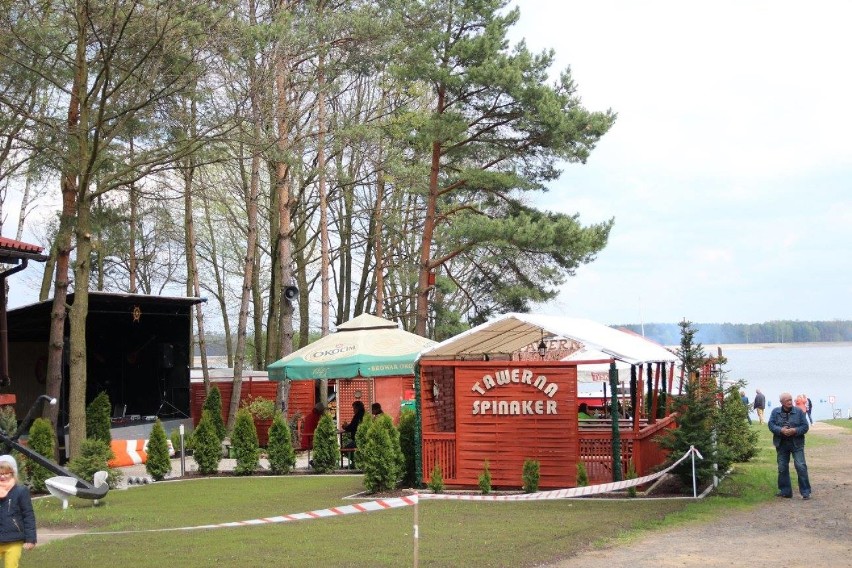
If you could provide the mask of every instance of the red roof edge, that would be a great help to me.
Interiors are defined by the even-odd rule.
[[[0,248],[15,250],[40,254],[43,250],[43,247],[36,245],[3,237],[0,237]]]

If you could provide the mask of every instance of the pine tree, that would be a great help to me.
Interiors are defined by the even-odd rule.
[[[108,471],[107,481],[110,488],[115,488],[124,476],[119,469],[109,468],[108,463],[114,456],[109,444],[100,439],[85,439],[82,444],[79,454],[72,458],[68,464],[68,469],[79,477],[88,481],[93,481],[94,474],[99,471]]]
[[[96,396],[88,406],[86,410],[86,437],[90,439],[95,439],[104,441],[108,446],[111,441],[111,423],[110,419],[111,413],[111,406],[109,398],[106,392],[102,391]]]
[[[489,468],[489,463],[486,459],[484,463],[483,471],[478,478],[478,485],[482,494],[485,495],[490,494],[492,489],[492,479]]]
[[[56,438],[54,430],[51,423],[47,420],[43,418],[36,418],[29,431],[28,445],[32,450],[49,459],[53,459],[56,447]],[[46,492],[46,487],[44,481],[55,474],[37,463],[33,460],[28,459],[25,463],[25,473],[33,490],[39,492]]]
[[[399,443],[399,434],[394,426],[390,417],[384,414],[373,420],[371,425],[366,428],[359,456],[359,467],[364,471],[364,484],[368,491],[377,492],[395,488],[402,475],[404,460]],[[359,434],[362,432],[359,426]]]
[[[758,434],[753,430],[748,422],[748,410],[742,401],[740,391],[744,386],[744,382],[740,381],[726,388],[725,398],[719,416],[719,432],[718,441],[728,449],[734,462],[747,462],[757,454]]]
[[[166,434],[161,422],[158,418],[153,427],[148,441],[147,450],[146,471],[155,481],[159,481],[165,478],[172,470],[171,460],[169,454],[168,444]]]
[[[269,462],[272,473],[280,475],[289,473],[296,464],[296,454],[293,447],[290,429],[281,412],[276,414],[269,431],[269,439],[267,449]]]
[[[528,459],[524,461],[522,473],[523,487],[523,491],[526,493],[533,493],[538,491],[540,476],[540,461]]]
[[[314,470],[320,473],[328,473],[336,469],[340,452],[336,428],[332,419],[328,414],[324,414],[320,420],[314,433],[314,443],[312,455],[312,466]]]
[[[236,475],[250,475],[259,468],[260,449],[258,443],[257,433],[253,418],[249,410],[245,408],[241,408],[237,412],[231,439],[231,445],[236,457],[236,465],[234,470]]]
[[[402,484],[406,487],[412,487],[416,480],[415,457],[415,450],[416,446],[415,435],[415,424],[416,416],[414,412],[410,410],[403,410],[400,415],[399,424],[400,445],[404,458],[405,463]]]
[[[202,409],[210,412],[210,419],[216,435],[220,443],[227,437],[227,430],[222,415],[222,405],[221,394],[217,386],[213,385],[210,390],[205,399]]]
[[[222,457],[222,443],[217,434],[209,410],[203,410],[201,418],[193,433],[193,456],[198,466],[199,473],[204,474],[211,474],[217,472],[219,463]]]

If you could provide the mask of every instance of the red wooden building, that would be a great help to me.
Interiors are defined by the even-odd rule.
[[[667,458],[653,440],[661,431],[674,426],[673,417],[658,412],[655,404],[642,404],[642,369],[652,378],[651,402],[664,384],[663,392],[670,392],[675,354],[645,339],[586,320],[526,314],[506,314],[421,352],[417,388],[420,434],[419,479],[428,479],[435,465],[440,466],[445,484],[475,487],[487,459],[495,487],[518,487],[522,485],[522,467],[527,458],[540,463],[540,488],[575,487],[578,463],[584,462],[592,483],[613,481],[612,421],[583,423],[577,419],[577,366],[584,361],[550,360],[545,339],[554,336],[571,339],[579,345],[603,351],[610,359],[596,362],[623,361],[638,368],[636,391],[641,400],[633,407],[632,418],[624,419],[617,415],[622,479],[631,459],[639,475],[644,475]],[[539,345],[542,354],[537,362],[527,355],[530,345]],[[562,351],[553,357],[564,358]]]

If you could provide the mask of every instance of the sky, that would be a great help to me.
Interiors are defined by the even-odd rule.
[[[535,310],[591,319],[607,324],[691,321],[697,323],[756,323],[780,319],[803,320],[852,319],[852,110],[851,35],[852,3],[844,1],[787,2],[746,0],[706,2],[598,0],[515,0],[522,14],[511,40],[525,38],[531,50],[555,49],[554,72],[569,66],[586,109],[614,111],[619,117],[584,165],[567,164],[562,175],[536,203],[539,207],[566,213],[578,213],[585,224],[615,218],[608,245],[591,264],[582,266],[564,285],[557,299]]]
[[[736,0],[711,2],[600,0],[515,0],[522,17],[512,32],[513,42],[525,38],[531,50],[555,49],[554,74],[569,65],[586,109],[614,111],[619,117],[584,165],[566,165],[562,177],[534,202],[542,208],[578,215],[584,224],[616,219],[608,244],[593,263],[580,267],[562,288],[558,298],[534,311],[586,318],[609,324],[691,321],[697,323],[755,323],[781,319],[804,320],[852,319],[852,116],[852,75],[850,71],[852,2],[819,0],[806,2]],[[31,270],[17,276],[28,290],[12,285],[10,308],[36,301],[40,271]]]

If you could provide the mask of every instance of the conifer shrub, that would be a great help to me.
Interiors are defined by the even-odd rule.
[[[288,473],[295,467],[296,461],[296,454],[293,445],[291,431],[281,412],[275,414],[272,425],[269,430],[269,437],[267,449],[269,463],[271,472],[279,475]]]
[[[213,385],[207,395],[203,405],[202,410],[208,410],[211,414],[210,418],[216,435],[220,443],[224,441],[227,436],[227,429],[222,416],[222,405],[221,394],[217,386]]]
[[[146,472],[156,481],[162,481],[172,470],[171,460],[169,455],[168,442],[161,420],[157,419],[153,427],[148,442],[147,449]]]
[[[260,449],[258,442],[258,438],[253,416],[247,408],[240,408],[237,413],[231,438],[231,446],[236,459],[235,475],[250,475],[259,468]]]
[[[631,458],[628,462],[627,472],[626,473],[626,479],[628,480],[637,479],[637,474],[634,463]],[[635,498],[637,495],[637,490],[635,486],[627,488],[628,497]]]
[[[68,469],[81,478],[91,482],[98,471],[108,471],[107,483],[111,489],[117,487],[123,476],[119,469],[110,469],[107,462],[115,457],[108,443],[99,439],[86,439],[81,443],[80,455],[72,458],[68,464]]]
[[[400,446],[404,459],[404,469],[402,479],[402,485],[405,487],[412,487],[415,483],[416,479],[415,458],[416,445],[415,438],[415,412],[406,409],[401,412],[400,416],[398,429],[400,438]]]
[[[198,466],[199,473],[204,474],[211,474],[218,471],[218,466],[222,456],[222,450],[221,441],[217,435],[211,414],[209,410],[203,410],[201,418],[193,433],[193,456]]]
[[[86,437],[90,439],[95,439],[104,441],[109,446],[111,439],[110,426],[111,428],[111,406],[109,398],[106,392],[102,391],[96,396],[88,406],[86,410]]]
[[[374,422],[374,416],[369,412],[367,412],[360,423],[354,437],[356,451],[352,456],[352,462],[353,468],[355,463],[361,461],[362,450],[366,445],[368,434]]]
[[[540,464],[537,460],[525,459],[523,466],[522,476],[523,484],[523,491],[526,493],[533,493],[538,491],[540,476]]]
[[[718,442],[727,447],[734,462],[748,462],[757,452],[758,436],[757,432],[753,430],[748,422],[748,408],[742,402],[740,390],[744,383],[738,382],[732,386],[727,388],[723,405],[719,412],[718,437]]]
[[[479,475],[478,480],[478,485],[481,492],[484,495],[490,494],[492,490],[492,479],[489,468],[489,464],[488,460],[485,460],[484,465],[483,472]]]
[[[580,461],[577,464],[577,474],[576,481],[578,487],[584,487],[589,485],[587,469],[584,462]]]
[[[328,414],[324,414],[321,418],[314,433],[314,441],[312,455],[312,466],[314,470],[320,473],[328,473],[336,469],[340,452],[336,427],[332,418]]]
[[[404,458],[400,449],[399,434],[388,415],[383,414],[371,421],[365,429],[365,433],[362,438],[364,440],[359,453],[359,466],[363,470],[365,488],[371,492],[385,491],[396,487],[402,477],[404,465]],[[360,426],[357,434],[362,435]]]
[[[1,430],[10,436],[16,432],[17,428],[17,421],[15,409],[10,405],[5,405],[0,407],[0,430]]]
[[[181,451],[181,447],[180,432],[179,428],[176,428],[168,435],[175,453],[175,456],[179,456]],[[185,434],[184,437],[184,451],[187,452],[188,450],[188,443],[189,435]]]
[[[55,432],[50,421],[43,418],[36,418],[30,428],[28,442],[29,448],[50,460],[54,459],[56,444]],[[33,460],[27,459],[23,468],[31,488],[37,492],[46,492],[44,481],[56,474],[37,463]]]
[[[436,463],[432,470],[429,482],[426,486],[435,493],[442,493],[444,489],[444,484],[441,467]]]

